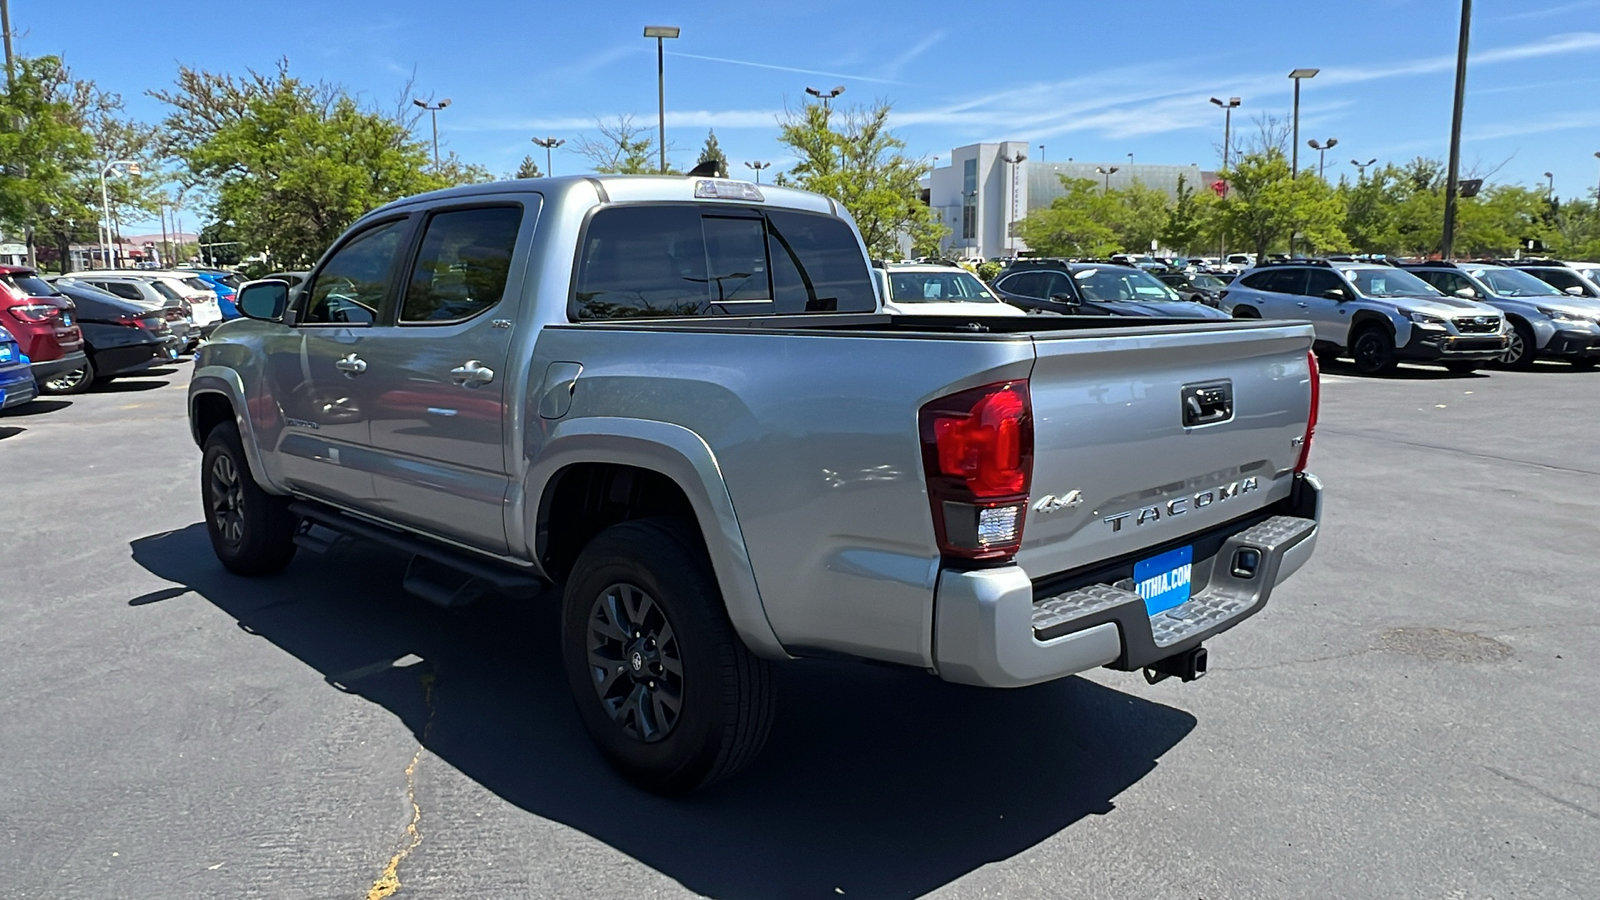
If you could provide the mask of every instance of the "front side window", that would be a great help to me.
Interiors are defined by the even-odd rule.
[[[402,324],[438,324],[463,321],[479,315],[500,303],[508,280],[511,259],[522,217],[521,207],[506,206],[440,212],[429,218],[422,243],[408,280],[400,318]]]
[[[1176,301],[1181,300],[1173,290],[1143,270],[1118,267],[1084,269],[1074,272],[1073,277],[1083,295],[1089,300],[1101,302],[1144,301]]]
[[[1376,298],[1409,297],[1434,297],[1440,293],[1432,284],[1403,269],[1368,269],[1347,269],[1343,273],[1361,295]]]
[[[389,283],[389,277],[405,227],[405,220],[396,220],[362,232],[341,246],[317,274],[299,322],[312,325],[370,325],[375,321]]]

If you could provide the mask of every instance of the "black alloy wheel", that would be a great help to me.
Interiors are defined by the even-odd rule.
[[[1383,328],[1369,327],[1357,336],[1352,346],[1352,357],[1357,371],[1363,374],[1372,375],[1386,374],[1394,371],[1398,364],[1393,340]]]
[[[648,743],[660,741],[673,731],[682,713],[684,681],[683,663],[677,638],[661,607],[641,587],[619,582],[604,589],[591,606],[588,631],[588,660],[595,692],[614,723],[627,736]]]
[[[295,553],[294,536],[299,524],[298,517],[289,511],[289,498],[268,493],[257,484],[250,470],[236,426],[230,422],[214,427],[206,439],[201,466],[201,489],[206,528],[216,556],[230,572],[247,576],[268,575],[283,570]]]
[[[86,359],[83,367],[59,374],[40,385],[42,393],[54,395],[71,395],[85,393],[94,384],[97,376],[92,360]]]
[[[238,469],[230,455],[218,454],[212,459],[207,478],[207,497],[209,517],[214,523],[219,538],[230,547],[237,548],[244,540],[244,503],[242,486]]]

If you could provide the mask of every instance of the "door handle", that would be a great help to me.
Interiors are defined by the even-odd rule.
[[[493,370],[485,366],[478,360],[469,360],[461,366],[451,370],[451,377],[456,384],[470,388],[475,388],[493,381],[495,374]]]
[[[1297,306],[1301,308],[1308,308],[1308,303],[1304,302],[1297,302]]]
[[[356,353],[352,352],[336,361],[335,366],[348,377],[353,377],[364,373],[368,367],[366,361],[358,357]]]

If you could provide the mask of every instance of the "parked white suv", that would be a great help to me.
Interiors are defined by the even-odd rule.
[[[889,263],[873,269],[883,301],[883,311],[893,314],[979,316],[1026,316],[1025,311],[1002,301],[973,274],[956,265],[932,263]]]

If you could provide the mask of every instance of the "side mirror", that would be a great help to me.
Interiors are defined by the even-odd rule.
[[[1585,290],[1580,285],[1573,285],[1565,288],[1565,293],[1566,293],[1572,296],[1581,297],[1587,296]]]
[[[1331,288],[1322,292],[1321,297],[1328,299],[1339,301],[1343,301],[1347,299],[1345,291],[1341,288]]]
[[[289,284],[281,279],[266,279],[246,283],[239,288],[236,295],[235,304],[242,315],[254,319],[273,322],[282,322],[288,306]]]
[[[1051,295],[1051,300],[1058,302],[1070,308],[1077,308],[1082,306],[1081,301],[1074,295],[1067,293],[1057,293]]]
[[[1476,299],[1478,295],[1477,291],[1471,287],[1463,287],[1453,291],[1454,295],[1467,299]]]

